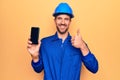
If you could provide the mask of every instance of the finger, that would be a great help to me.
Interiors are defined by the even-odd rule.
[[[32,45],[27,45],[27,48],[31,48]]]
[[[73,44],[75,42],[71,40],[71,44]]]
[[[74,46],[74,41],[71,41],[72,46]]]
[[[71,43],[74,43],[74,40],[71,40]]]
[[[30,39],[29,37],[27,42],[29,43],[27,44],[32,44],[32,41]]]
[[[28,44],[32,44],[32,41],[28,40]]]
[[[71,42],[75,40],[73,39],[71,39]]]
[[[71,39],[73,42],[75,40],[75,36],[74,35]]]

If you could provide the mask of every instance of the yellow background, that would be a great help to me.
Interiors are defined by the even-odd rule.
[[[62,2],[62,0],[0,0],[0,80],[42,80],[43,74],[43,72],[38,74],[34,72],[31,66],[31,57],[27,51],[26,48],[27,44],[27,40],[30,34],[30,30],[31,26],[39,26],[40,28],[40,38],[42,38],[50,35],[55,33],[56,30],[53,19],[52,14],[55,8],[59,2]],[[120,0],[64,0],[64,1],[69,3],[73,9],[75,17],[72,21],[71,25],[69,30],[72,36],[76,34],[76,30],[79,28],[81,32],[81,34],[83,38],[88,44],[91,50],[95,55],[97,58],[99,62],[99,71],[95,74],[93,74],[87,70],[84,66],[82,67],[81,80],[120,80],[120,49]]]

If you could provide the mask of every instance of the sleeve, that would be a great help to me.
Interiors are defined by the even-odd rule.
[[[95,56],[90,52],[89,51],[88,55],[84,56],[82,56],[82,60],[86,68],[93,73],[96,73],[98,70],[98,62]]]
[[[35,72],[40,73],[43,69],[43,63],[41,57],[40,60],[37,62],[33,62],[33,61],[32,59],[31,64]]]

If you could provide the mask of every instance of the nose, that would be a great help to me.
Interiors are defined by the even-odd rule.
[[[65,20],[63,19],[61,23],[64,24],[65,24]]]

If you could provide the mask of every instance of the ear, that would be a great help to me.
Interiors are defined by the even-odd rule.
[[[54,19],[54,23],[56,19],[56,18],[55,16]]]
[[[56,17],[55,15],[54,20],[56,20],[57,16]]]

